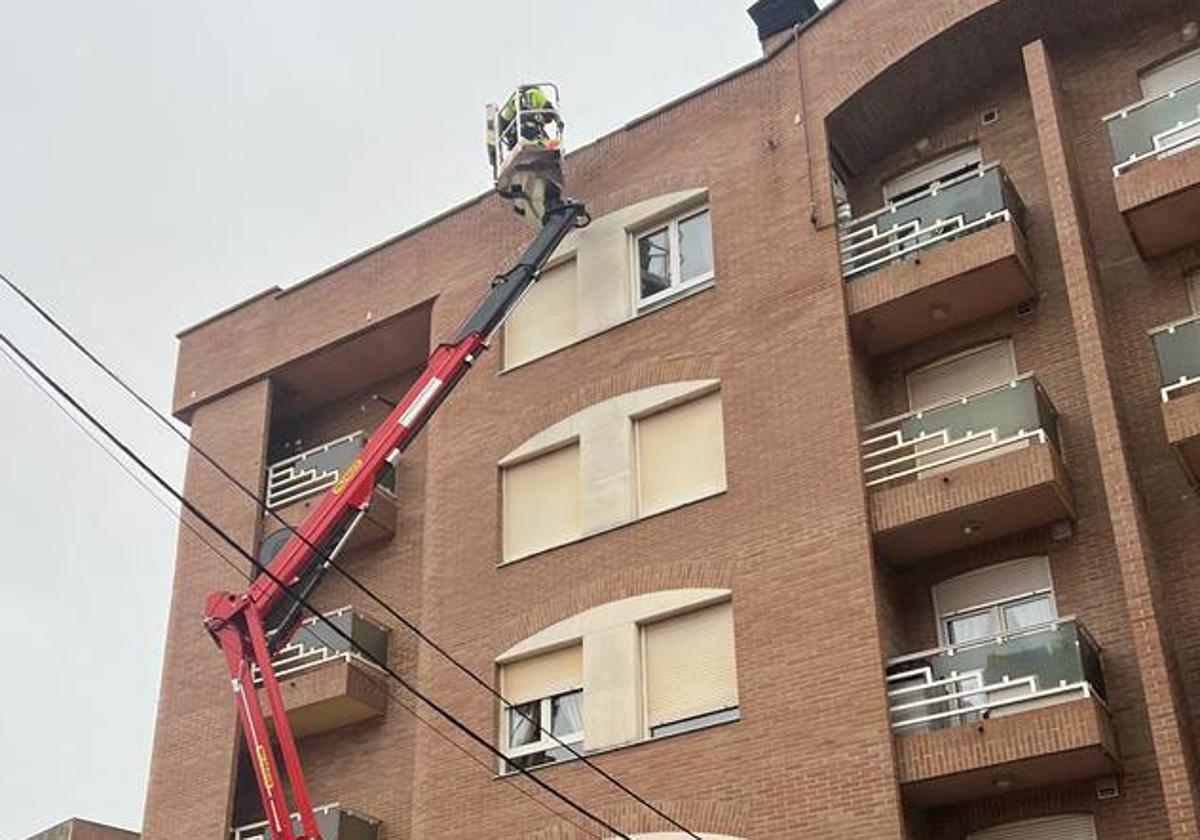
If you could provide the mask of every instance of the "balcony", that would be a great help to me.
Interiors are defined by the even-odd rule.
[[[314,809],[321,837],[325,840],[378,840],[380,833],[378,821],[349,809],[333,804]],[[273,840],[266,821],[233,828],[231,832],[232,840]],[[298,815],[292,815],[293,830],[298,833],[301,827]]]
[[[1168,438],[1193,486],[1200,487],[1200,314],[1155,329],[1151,333],[1160,375],[1163,416]]]
[[[1200,84],[1198,80],[1166,94],[1141,101],[1105,118],[1114,164],[1115,188],[1119,209],[1141,254],[1148,258],[1170,253],[1200,241]]]
[[[948,646],[891,660],[887,676],[888,697],[902,789],[906,800],[923,807],[977,798],[1002,792],[1097,777],[1118,772],[1119,759],[1106,699],[1099,649],[1082,624],[1070,617],[958,647]]]
[[[1035,295],[1024,232],[1025,206],[1001,167],[993,163],[977,172],[943,182],[847,224],[840,236],[843,277],[848,281],[847,294],[851,330],[857,342],[870,354],[881,354],[1011,307]]]
[[[382,716],[388,701],[381,680],[383,671],[326,624],[311,618],[304,621],[286,647],[282,648],[273,660],[275,675],[279,679],[289,722],[297,738],[317,734]],[[385,628],[346,607],[325,615],[326,619],[348,636],[361,648],[383,663],[387,663],[389,634]]]
[[[1011,382],[868,426],[862,446],[865,478],[870,497],[872,527],[878,552],[887,561],[900,564],[958,549],[1074,516],[1074,505],[1060,451],[1057,412],[1035,378],[1027,374]]]
[[[367,435],[361,430],[275,462],[268,467],[266,499],[270,513],[264,515],[264,534],[278,529],[277,515],[293,527],[298,526],[322,497],[325,491],[337,482],[345,468],[351,464],[366,443]],[[389,469],[377,485],[366,515],[352,533],[342,551],[379,543],[390,539],[395,535],[397,515],[397,501],[395,493],[396,472]]]

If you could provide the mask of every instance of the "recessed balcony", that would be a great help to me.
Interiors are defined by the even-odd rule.
[[[1151,334],[1160,375],[1163,418],[1169,442],[1174,449],[1191,483],[1200,488],[1200,314],[1154,329]]]
[[[276,461],[268,467],[266,500],[269,511],[264,517],[264,534],[279,530],[278,516],[293,527],[297,527],[320,501],[325,491],[336,483],[345,469],[352,463],[366,443],[367,435],[362,430]],[[367,514],[354,530],[342,550],[346,551],[387,541],[395,535],[397,516],[397,501],[395,493],[396,471],[388,470],[376,486]]]
[[[848,283],[847,294],[851,330],[857,342],[870,354],[881,354],[975,320],[995,314],[1035,296],[1029,255],[1024,232],[1025,206],[1001,167],[994,165],[932,186],[845,225],[840,236],[843,275]]]
[[[321,837],[325,840],[378,840],[380,833],[380,825],[379,821],[349,809],[333,804],[314,809],[316,819]],[[231,832],[232,840],[273,840],[267,822],[259,822],[233,828]],[[298,835],[302,829],[298,815],[292,815],[293,829]]]
[[[1074,618],[1062,618],[1051,623],[960,646],[949,646],[893,659],[888,665],[887,690],[901,784],[905,799],[922,807],[979,798],[1005,792],[1103,776],[1119,771],[1119,757],[1108,711],[1099,648],[1084,627]]]
[[[1060,455],[1058,415],[1047,395],[1030,374],[1007,383],[868,426],[862,446],[865,478],[870,497],[871,519],[876,548],[884,559],[894,563],[911,562],[1075,516],[1068,478]]]
[[[1140,253],[1147,258],[1168,254],[1200,241],[1200,84],[1200,79],[1168,93],[1141,101],[1106,117],[1113,162],[1117,203]]]
[[[273,660],[275,674],[279,681],[288,719],[295,736],[300,737],[317,734],[382,716],[386,711],[387,695],[382,685],[383,671],[359,650],[364,650],[381,663],[387,663],[389,634],[384,627],[346,607],[326,614],[325,618],[353,640],[357,648],[324,623],[312,618],[304,621],[286,647],[282,648]],[[261,676],[255,682],[261,685]]]

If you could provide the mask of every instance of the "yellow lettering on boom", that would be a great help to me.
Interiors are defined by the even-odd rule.
[[[334,495],[339,495],[361,468],[363,464],[361,458],[356,458],[344,471],[333,486],[332,491]]]

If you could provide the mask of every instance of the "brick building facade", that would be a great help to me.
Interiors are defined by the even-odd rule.
[[[714,838],[1200,838],[1200,576],[1193,568],[1200,542],[1200,257],[1200,9],[1193,0],[905,0],[840,0],[817,14],[803,2],[755,4],[764,57],[568,155],[567,182],[596,220],[567,241],[512,323],[406,456],[342,564],[448,649],[579,739],[596,762],[693,830]],[[497,197],[484,195],[287,290],[272,289],[182,333],[174,407],[201,445],[295,520],[315,498],[289,484],[288,461],[332,441],[334,460],[388,411],[372,394],[396,395],[530,235]],[[574,839],[601,835],[580,816],[561,820],[515,792],[492,759],[431,716],[427,727],[386,695],[367,663],[308,639],[280,666],[315,801],[328,804],[326,837]],[[198,620],[205,593],[240,581],[204,544],[181,532],[143,837],[257,838],[260,805],[241,752],[222,662]],[[681,837],[587,768],[523,740],[508,712],[333,574],[315,597],[406,675],[547,780],[633,835]],[[188,496],[249,547],[270,530],[258,508],[195,456],[185,479]]]

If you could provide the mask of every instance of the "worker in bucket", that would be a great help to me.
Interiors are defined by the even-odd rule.
[[[502,139],[510,149],[518,144],[518,132],[520,140],[547,147],[554,143],[547,131],[547,126],[556,121],[557,116],[551,98],[538,86],[530,86],[521,89],[506,102],[499,114],[499,131]],[[513,122],[519,111],[521,120],[517,130],[512,129]],[[521,104],[518,109],[518,95]]]

